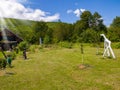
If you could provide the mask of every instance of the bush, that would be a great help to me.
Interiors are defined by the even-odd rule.
[[[115,48],[120,49],[120,42],[116,44]]]
[[[0,69],[5,68],[6,68],[6,65],[7,63],[5,59],[1,59],[0,57]]]
[[[67,42],[61,42],[58,44],[62,47],[67,48],[72,48],[72,43],[65,41]]]
[[[6,52],[6,54],[7,56],[11,56],[11,59],[14,60],[16,56],[16,53],[12,51],[10,51]]]
[[[35,49],[38,47],[35,45],[31,45],[29,49],[31,52],[35,52]]]
[[[41,45],[31,45],[29,49],[31,52],[35,52],[38,51],[44,47]]]
[[[29,45],[27,41],[22,41],[24,42],[21,42],[18,46],[21,51],[23,51],[25,49],[29,49]]]

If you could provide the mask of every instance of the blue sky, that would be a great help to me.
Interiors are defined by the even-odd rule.
[[[37,20],[39,21],[41,20],[48,21],[57,21],[59,18],[62,22],[73,23],[80,19],[78,16],[79,15],[85,10],[88,10],[93,13],[96,12],[98,12],[102,17],[104,21],[104,24],[108,26],[112,23],[112,21],[116,16],[120,16],[120,0],[5,0],[0,0],[1,4],[0,3],[0,10],[4,12],[5,10],[6,9],[2,8],[3,3],[4,1],[4,3],[8,2],[9,1],[12,3],[10,4],[9,2],[8,6],[5,6],[7,5],[6,3],[3,7],[5,7],[11,6],[12,9],[9,8],[9,10],[6,14],[6,12],[2,15],[0,16],[9,17],[24,19]],[[14,15],[12,15],[13,12]],[[11,11],[12,13],[10,13]]]
[[[30,5],[29,3],[30,7],[35,8],[39,8],[45,11],[49,12],[53,14],[55,13],[59,13],[60,15],[60,17],[61,21],[68,22],[72,23],[79,19],[79,17],[77,17],[73,14],[72,13],[68,14],[67,15],[67,10],[70,10],[83,9],[91,11],[93,14],[96,11],[103,17],[104,21],[105,24],[108,25],[109,25],[116,16],[120,16],[120,0],[30,0],[31,4]]]

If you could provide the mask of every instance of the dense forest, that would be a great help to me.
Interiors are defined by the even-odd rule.
[[[59,20],[58,22],[49,22],[37,21],[23,20],[7,18],[4,19],[6,23],[6,28],[10,29],[12,31],[18,35],[26,41],[32,44],[39,44],[39,39],[41,38],[43,42],[43,43],[48,44],[62,42],[60,41],[77,42],[93,43],[97,43],[101,41],[100,33],[104,33],[110,40],[116,42],[120,42],[120,17],[116,16],[113,21],[109,27],[106,27],[103,22],[102,16],[97,12],[92,13],[89,11],[85,11],[80,15],[80,19],[74,23],[72,24],[63,22]]]

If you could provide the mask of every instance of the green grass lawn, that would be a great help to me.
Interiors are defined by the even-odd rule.
[[[79,68],[79,65],[82,64],[82,56],[80,52],[80,46],[79,48],[77,44],[75,47],[71,49],[63,48],[45,48],[35,52],[29,52],[27,53],[28,57],[28,60],[24,60],[21,55],[21,54],[17,56],[15,60],[12,63],[12,68],[7,67],[6,70],[0,70],[1,75],[2,74],[4,73],[5,74],[0,76],[0,90],[120,90],[120,49],[114,49],[115,54],[117,58],[116,60],[109,58],[103,58],[102,55],[96,55],[96,48],[85,45],[84,48],[84,53],[83,57],[84,59],[84,63],[86,66],[86,68],[82,69]],[[100,48],[99,52],[103,52],[103,48]]]

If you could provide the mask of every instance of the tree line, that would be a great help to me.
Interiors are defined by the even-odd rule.
[[[89,11],[85,11],[80,15],[80,19],[74,23],[73,24],[62,22],[60,20],[57,22],[52,22],[34,21],[25,20],[9,19],[5,19],[7,24],[7,27],[14,32],[24,39],[26,41],[32,44],[39,44],[39,39],[41,38],[43,42],[43,43],[48,44],[56,43],[64,41],[73,42],[79,42],[92,43],[96,43],[100,42],[102,38],[100,36],[101,33],[103,33],[112,41],[116,42],[120,42],[120,17],[116,16],[113,21],[111,25],[108,27],[105,26],[103,22],[102,16],[97,12],[92,13]]]

